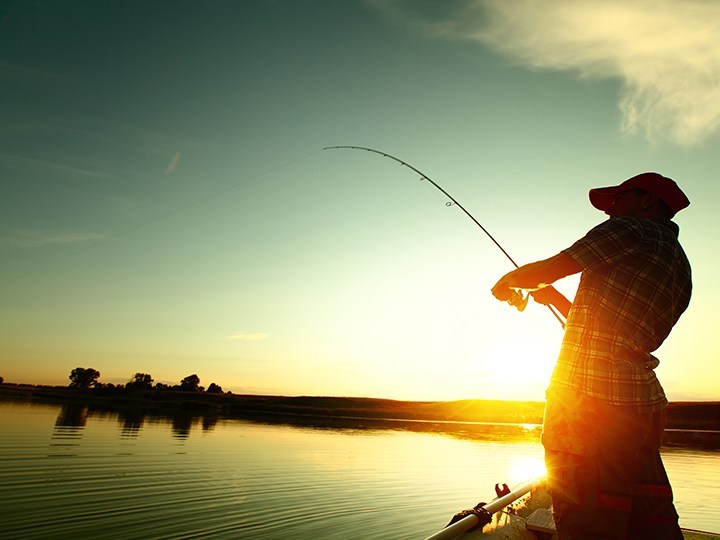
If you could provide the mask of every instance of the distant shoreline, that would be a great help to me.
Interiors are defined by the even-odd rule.
[[[406,401],[372,398],[308,396],[277,396],[159,390],[108,393],[54,386],[39,386],[5,383],[0,385],[0,399],[23,400],[64,404],[81,404],[98,408],[121,411],[128,410],[150,414],[174,414],[181,413],[200,416],[244,417],[260,415],[308,417],[322,419],[351,420],[419,421],[445,423],[479,423],[542,424],[544,402],[532,401],[474,400],[442,401]],[[673,402],[668,406],[667,429],[720,431],[720,402]]]

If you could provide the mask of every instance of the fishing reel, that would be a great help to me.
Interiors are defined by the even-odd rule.
[[[529,294],[523,295],[522,290],[518,289],[513,289],[511,297],[507,301],[508,304],[515,307],[518,311],[522,312],[526,307],[528,303],[530,296]]]

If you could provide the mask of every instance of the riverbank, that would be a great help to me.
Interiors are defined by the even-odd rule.
[[[242,395],[227,393],[187,392],[173,390],[119,391],[108,392],[101,389],[78,390],[66,387],[6,384],[0,384],[0,398],[10,399],[82,404],[113,410],[132,410],[152,414],[181,412],[202,415],[217,415],[227,417],[244,417],[251,415],[307,416],[321,418],[354,418],[444,422],[475,422],[529,424],[542,424],[544,402],[529,401],[471,400],[445,401],[404,401],[384,399],[351,397]],[[667,429],[690,430],[720,430],[720,402],[673,402],[668,407]]]

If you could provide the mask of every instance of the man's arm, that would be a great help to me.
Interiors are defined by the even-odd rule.
[[[571,257],[563,252],[547,259],[528,264],[520,267],[503,276],[492,289],[492,294],[501,301],[508,301],[517,289],[533,291],[547,287],[552,283],[562,278],[582,271],[582,267]],[[557,295],[552,293],[546,294],[540,293],[538,301],[542,303],[550,303],[554,305],[567,317],[571,303],[567,299],[553,288]]]

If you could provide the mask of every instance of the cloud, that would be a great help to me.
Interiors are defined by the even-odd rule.
[[[177,168],[179,164],[181,156],[181,154],[178,150],[174,155],[168,164],[166,168],[165,174],[168,175],[172,174]]]
[[[55,233],[42,231],[20,230],[12,230],[8,231],[0,232],[0,245],[6,245],[24,247],[32,247],[43,246],[51,244],[77,244],[91,242],[96,242],[107,239],[106,235],[95,233],[71,233],[67,232],[63,233]]]
[[[0,154],[0,168],[4,168],[18,170],[31,170],[65,174],[73,176],[81,176],[103,178],[107,176],[107,174],[96,171],[72,167],[62,164],[39,159],[7,154]]]
[[[269,335],[265,333],[261,332],[250,333],[240,332],[236,332],[225,337],[225,339],[233,341],[238,340],[245,340],[249,341],[264,340],[269,339]]]
[[[370,0],[370,4],[395,20],[409,21],[436,36],[474,40],[533,69],[564,71],[586,80],[620,80],[621,86],[618,106],[622,114],[621,131],[626,134],[642,133],[651,141],[668,140],[684,145],[692,145],[717,132],[720,124],[720,3],[713,0],[635,0],[631,2],[624,0],[465,0],[449,2],[442,14],[429,14],[429,7],[402,0]]]

